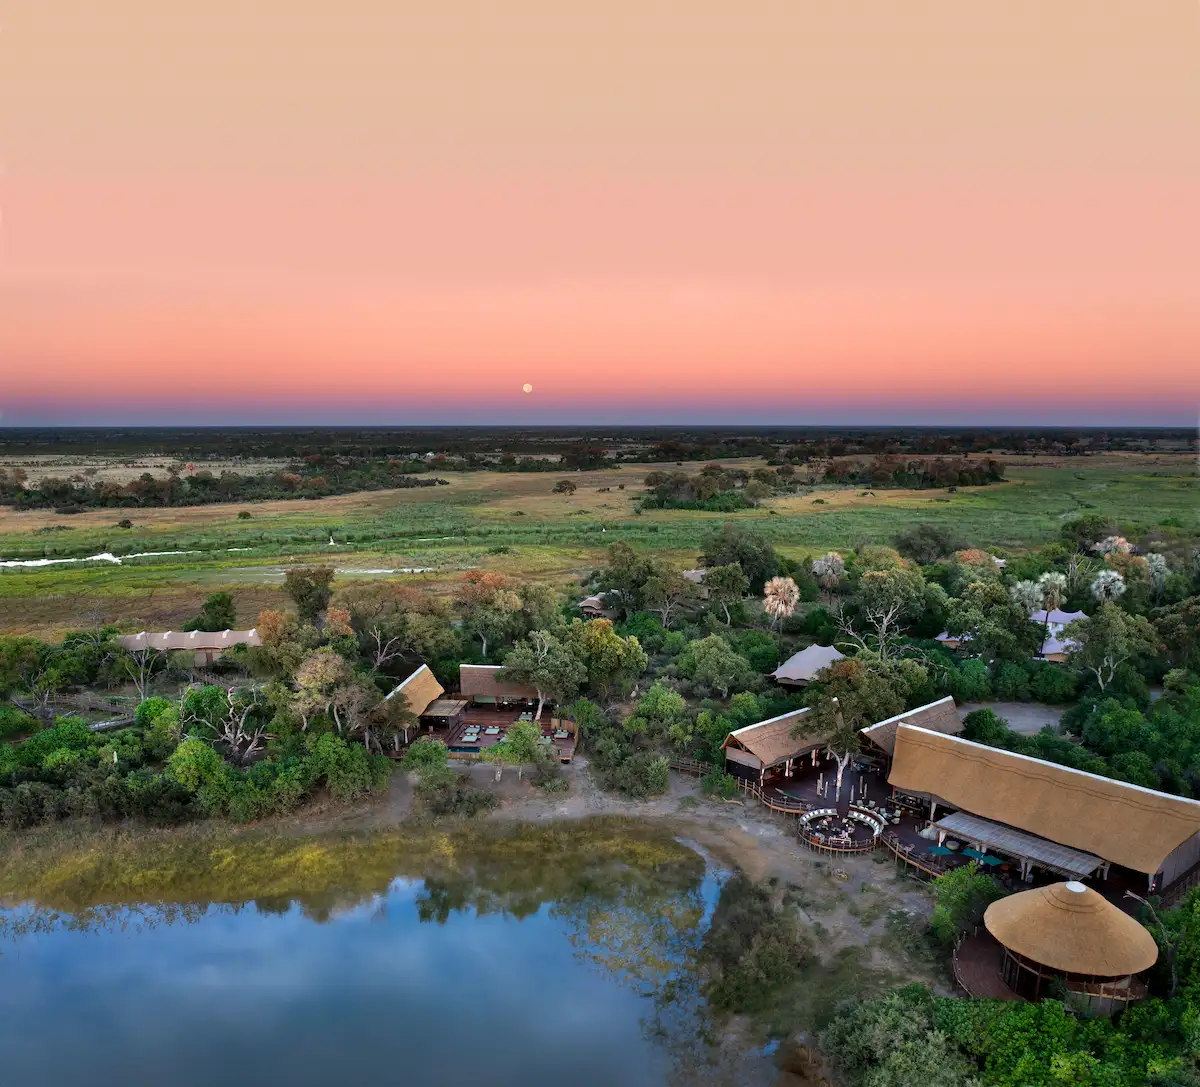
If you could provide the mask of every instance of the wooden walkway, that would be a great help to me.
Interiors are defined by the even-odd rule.
[[[971,997],[1019,1002],[1024,999],[1005,984],[1002,978],[1003,952],[998,942],[984,930],[979,930],[958,943],[953,954],[953,970],[956,981]]]

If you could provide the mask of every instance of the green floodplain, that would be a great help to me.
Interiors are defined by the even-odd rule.
[[[1091,1018],[1062,998],[1024,1004],[954,997],[950,953],[996,895],[1011,892],[971,864],[926,885],[895,869],[883,850],[835,863],[800,849],[791,826],[739,801],[718,747],[731,729],[810,702],[877,721],[949,693],[961,703],[1043,703],[1062,723],[1039,734],[1015,732],[989,708],[967,719],[965,738],[1187,797],[1200,791],[1198,480],[1190,455],[1106,451],[1083,457],[1007,456],[1003,482],[915,489],[787,482],[732,511],[654,507],[645,500],[652,463],[575,472],[566,488],[550,472],[456,472],[445,486],[172,508],[0,511],[0,624],[5,640],[6,691],[14,706],[46,691],[93,719],[141,704],[134,727],[100,734],[59,710],[35,722],[8,707],[0,838],[0,1046],[18,1083],[327,1082],[645,1084],[931,1087],[1200,1087],[1200,891],[1139,917],[1161,947],[1146,1000],[1112,1020]],[[460,662],[499,661],[547,634],[563,667],[564,705],[584,738],[583,758],[500,784],[448,765],[446,747],[395,772],[381,753],[403,724],[375,710],[407,669],[375,664],[359,607],[395,606],[399,630],[452,686]],[[174,631],[209,607],[244,624],[291,605],[261,650],[220,662],[238,697],[206,676],[197,687],[179,659],[142,687],[101,626]],[[798,695],[762,678],[797,647],[838,638],[838,612],[862,622],[875,592],[902,593],[906,619],[853,647],[845,668]],[[659,610],[670,572],[693,567],[713,541],[759,573],[736,588],[732,617],[716,597]],[[1042,638],[1028,617],[1058,578],[1061,606],[1094,612],[1078,660],[1031,661]],[[624,585],[642,605],[616,625],[573,621],[573,606],[588,587]],[[500,600],[473,612],[471,584],[496,594],[521,585],[521,628],[488,629]],[[805,594],[780,623],[768,613],[767,568],[796,577]],[[229,725],[243,709],[267,745],[254,758]],[[667,755],[712,765],[702,784],[669,775]],[[945,627],[969,633],[970,651],[954,653],[932,640]],[[62,1016],[79,1025],[76,1047],[54,1046]],[[842,551],[829,584],[811,560]],[[766,461],[742,459],[743,489]],[[719,848],[700,831],[717,821]],[[465,579],[475,569],[511,579]]]
[[[0,631],[54,635],[78,625],[83,615],[142,629],[178,629],[208,593],[226,589],[234,594],[240,614],[252,614],[279,601],[283,566],[310,561],[332,563],[342,577],[399,577],[433,590],[447,588],[465,569],[482,568],[568,587],[602,564],[606,548],[617,541],[690,566],[705,535],[727,519],[762,532],[785,557],[800,558],[828,549],[891,543],[898,531],[932,523],[999,554],[1021,551],[1054,538],[1065,519],[1086,514],[1112,518],[1130,533],[1159,526],[1185,534],[1200,527],[1200,483],[1190,455],[1109,453],[1084,458],[1009,457],[1005,482],[946,490],[893,490],[819,484],[732,514],[681,509],[636,510],[645,475],[663,466],[641,464],[570,475],[578,490],[569,495],[551,493],[555,477],[547,473],[452,473],[445,488],[357,493],[320,499],[141,510],[92,510],[66,517],[50,511],[0,511],[0,562],[181,551],[126,559],[119,566],[106,561],[0,569]],[[737,461],[748,469],[765,462]],[[128,517],[132,528],[115,527]]]

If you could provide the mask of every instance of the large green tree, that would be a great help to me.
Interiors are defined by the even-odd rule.
[[[232,595],[227,592],[219,592],[208,595],[198,614],[184,626],[185,631],[195,631],[216,632],[234,629],[236,625],[236,610]]]
[[[592,692],[604,698],[628,689],[646,669],[649,659],[635,636],[623,637],[616,633],[611,621],[603,619],[584,621],[575,619],[564,632],[562,641],[587,668],[589,686]]]
[[[527,637],[516,643],[506,656],[499,677],[502,682],[531,686],[538,692],[538,703],[535,719],[539,721],[547,699],[561,705],[574,698],[589,679],[586,665],[556,637],[547,631],[533,631]]]
[[[709,593],[710,601],[723,610],[726,626],[731,625],[730,607],[745,599],[749,590],[750,581],[738,563],[731,563],[706,570],[704,584]]]
[[[737,525],[732,522],[725,522],[720,529],[706,538],[703,543],[702,565],[707,568],[738,564],[750,582],[750,590],[760,593],[766,581],[779,571],[779,560],[771,543],[759,532]]]
[[[1067,656],[1069,665],[1094,678],[1102,693],[1111,684],[1120,666],[1127,661],[1138,656],[1151,656],[1157,651],[1158,643],[1154,628],[1144,616],[1127,614],[1116,603],[1106,602],[1100,605],[1092,616],[1070,623],[1064,631],[1064,638],[1071,643]]]
[[[305,622],[315,622],[328,606],[332,595],[332,588],[335,572],[331,566],[312,565],[290,568],[285,572],[283,589],[296,606],[301,620]]]

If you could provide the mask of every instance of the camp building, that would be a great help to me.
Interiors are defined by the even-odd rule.
[[[778,771],[786,778],[790,778],[802,759],[809,757],[815,766],[817,753],[827,740],[824,735],[816,735],[793,737],[792,730],[803,724],[803,719],[811,710],[803,708],[730,732],[723,744],[726,772],[737,778],[754,781],[761,785],[770,771]]]
[[[801,687],[812,681],[819,673],[832,664],[845,659],[844,655],[834,647],[813,645],[792,655],[772,673],[772,677],[782,686]]]
[[[952,696],[947,697],[878,722],[861,730],[861,735],[890,759],[894,754],[897,730],[902,725],[909,725],[948,735],[956,735],[962,732],[964,725]]]
[[[503,666],[463,664],[459,668],[460,695],[475,704],[490,705],[537,702],[538,697],[537,689],[531,686],[510,682],[501,682],[499,675]]]
[[[1200,802],[1168,794],[977,743],[938,731],[901,722],[895,730],[889,783],[895,791],[925,799],[940,842],[946,835],[1017,859],[1027,879],[1034,865],[1074,880],[1107,875],[1114,865],[1145,876],[1150,891],[1167,888],[1200,863]],[[938,819],[938,808],[948,813]]]
[[[1001,952],[1001,979],[1014,994],[1035,1000],[1053,994],[1060,984],[1091,1011],[1108,1015],[1147,995],[1139,976],[1153,966],[1159,956],[1157,942],[1145,927],[1094,890],[1075,880],[1020,892],[991,903],[985,912],[984,927]]]
[[[445,690],[426,664],[422,664],[416,671],[393,689],[385,698],[385,702],[395,702],[398,698],[405,709],[418,719],[419,724],[431,728],[449,728],[457,724],[468,704],[465,700],[444,698]],[[403,729],[406,743],[408,739],[409,727]]]
[[[162,652],[182,651],[192,653],[195,666],[200,667],[211,664],[228,650],[238,645],[258,646],[262,644],[257,629],[246,630],[226,630],[218,632],[193,631],[181,632],[143,632],[119,636],[117,640],[121,646],[132,652],[150,649]]]

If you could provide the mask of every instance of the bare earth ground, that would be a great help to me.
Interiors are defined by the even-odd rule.
[[[1057,728],[1064,707],[1038,703],[1008,702],[966,703],[958,707],[961,718],[978,709],[990,709],[1006,720],[1013,731],[1031,735],[1038,733],[1044,727]]]

